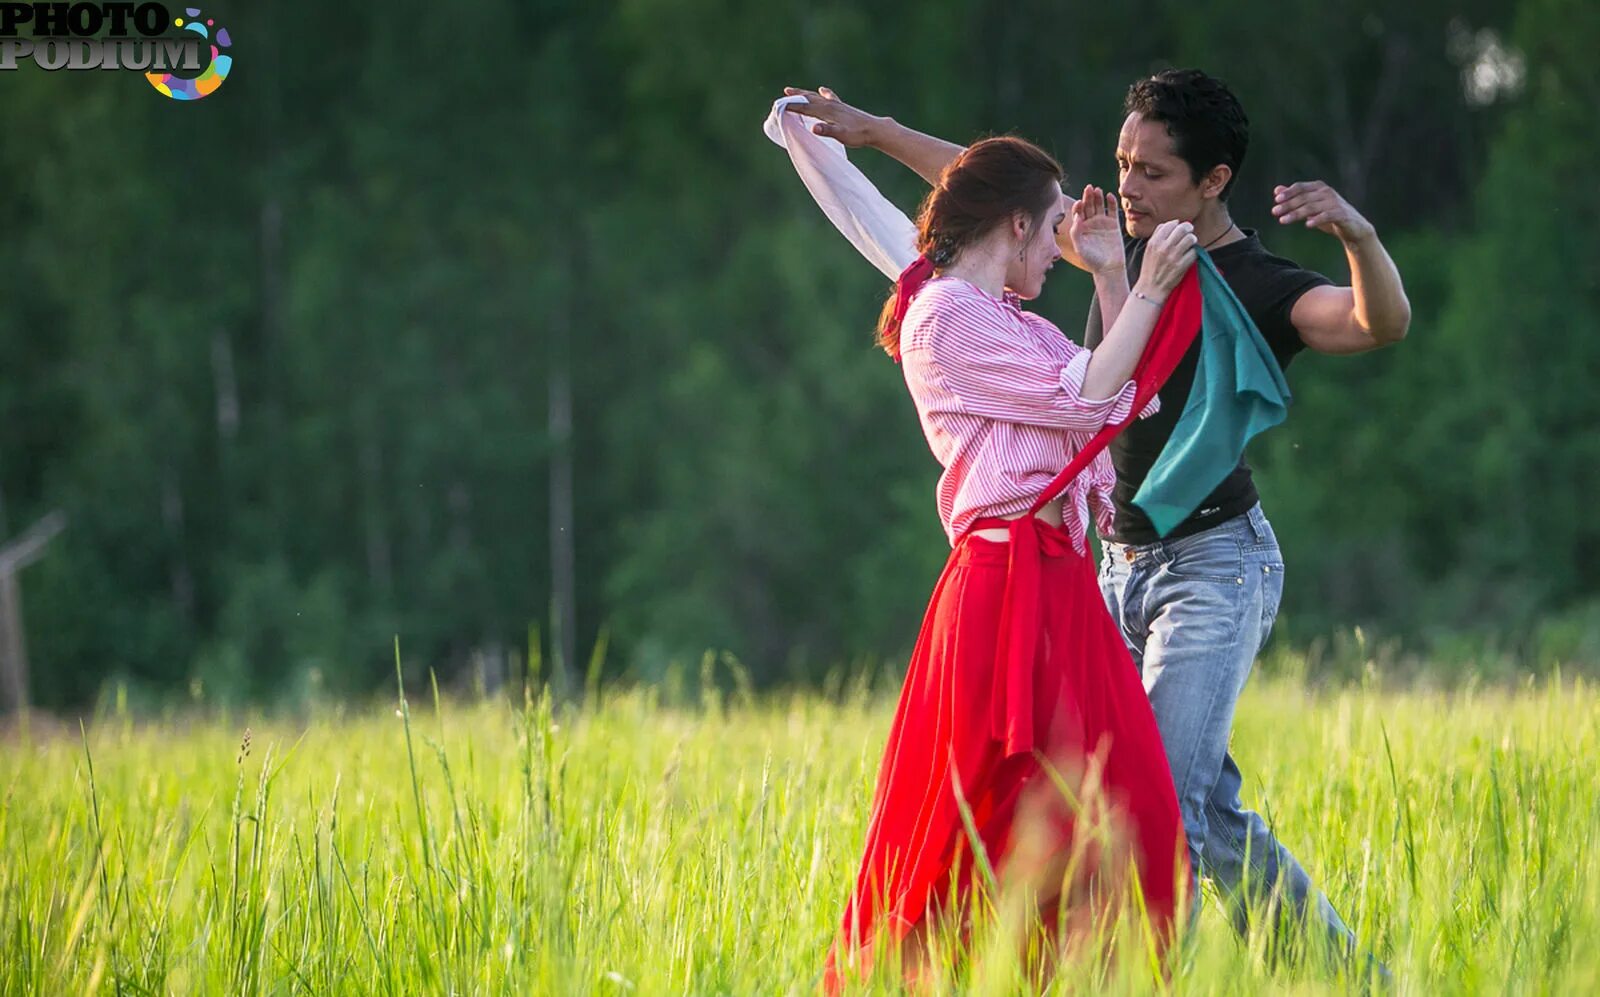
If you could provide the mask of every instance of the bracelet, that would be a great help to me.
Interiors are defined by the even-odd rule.
[[[1159,309],[1163,307],[1162,303],[1151,297],[1135,289],[1130,291],[1131,296],[1147,302],[1153,305]]]

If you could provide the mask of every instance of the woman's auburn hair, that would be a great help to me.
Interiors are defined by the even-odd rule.
[[[1063,171],[1055,159],[1037,145],[1012,135],[984,139],[968,147],[944,168],[937,183],[921,203],[916,219],[917,233],[916,250],[937,268],[947,267],[963,251],[1020,212],[1040,222],[1056,203],[1055,185],[1063,180]],[[892,356],[898,356],[901,318],[900,300],[916,291],[897,284],[881,311],[876,332],[876,343]]]

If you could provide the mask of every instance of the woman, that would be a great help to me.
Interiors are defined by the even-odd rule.
[[[1158,732],[1133,663],[1100,598],[1086,543],[1090,506],[1104,523],[1114,479],[1099,431],[1128,422],[1140,391],[1131,380],[1167,297],[1196,259],[1190,225],[1164,224],[1151,240],[1140,280],[1101,345],[1091,352],[1068,341],[1052,323],[1018,308],[1018,299],[1036,297],[1059,254],[1054,233],[1067,217],[1056,161],[1028,142],[1008,137],[979,141],[951,163],[922,206],[917,221],[917,259],[902,273],[879,321],[878,342],[900,361],[930,447],[944,468],[937,489],[938,512],[954,549],[933,594],[905,680],[879,774],[863,859],[828,968],[828,988],[837,989],[843,962],[865,972],[868,948],[881,941],[899,947],[912,973],[926,957],[925,940],[938,924],[963,930],[975,885],[989,882],[1007,907],[1035,917],[1052,933],[1081,934],[1086,921],[1116,917],[1131,885],[1118,877],[1132,866],[1144,912],[1163,941],[1172,927],[1178,884],[1187,878],[1179,812]],[[1070,209],[1079,213],[1109,210],[1086,199]]]

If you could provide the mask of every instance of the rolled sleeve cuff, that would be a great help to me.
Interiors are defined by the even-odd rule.
[[[1083,349],[1074,356],[1061,371],[1061,386],[1076,409],[1092,415],[1105,425],[1118,425],[1127,420],[1132,411],[1137,387],[1134,381],[1128,380],[1114,396],[1100,400],[1086,399],[1083,395],[1083,386],[1092,354],[1090,350]]]

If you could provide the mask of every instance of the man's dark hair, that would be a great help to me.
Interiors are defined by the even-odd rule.
[[[1195,183],[1218,164],[1228,165],[1234,173],[1220,195],[1224,201],[1229,196],[1247,151],[1249,136],[1249,122],[1241,104],[1224,82],[1196,69],[1173,69],[1135,82],[1129,89],[1125,102],[1125,113],[1138,113],[1144,118],[1162,122],[1174,140],[1176,152],[1189,166]]]

